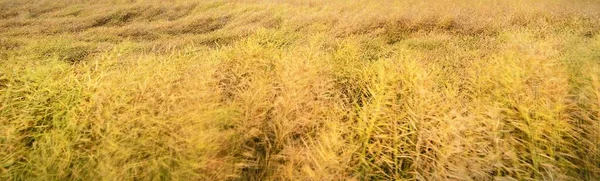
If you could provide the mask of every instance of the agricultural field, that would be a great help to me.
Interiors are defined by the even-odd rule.
[[[600,1],[594,0],[427,0],[350,0],[168,0],[0,0],[0,180],[464,180],[600,180]]]

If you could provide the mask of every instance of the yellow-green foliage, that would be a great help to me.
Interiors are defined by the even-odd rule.
[[[78,0],[0,0],[0,180],[600,180],[600,3],[596,1],[537,0],[533,1],[505,0],[362,1],[242,0],[197,1],[123,0],[82,1]]]

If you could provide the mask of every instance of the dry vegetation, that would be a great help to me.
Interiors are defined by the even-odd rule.
[[[449,1],[381,1],[225,0],[219,1],[163,0],[0,0],[0,180],[552,180],[600,180],[600,2],[593,0],[568,1],[554,0]]]

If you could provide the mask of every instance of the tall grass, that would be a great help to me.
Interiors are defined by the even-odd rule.
[[[153,0],[51,1],[22,1],[0,0],[0,179],[5,180],[599,180],[600,173],[600,3],[589,1],[542,0],[525,2],[512,0],[498,1],[345,1],[246,0],[202,1],[180,0],[167,3]]]

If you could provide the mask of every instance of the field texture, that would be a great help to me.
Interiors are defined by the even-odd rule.
[[[237,0],[203,1],[181,0],[0,0],[0,180],[406,180],[600,180],[600,1],[521,0],[463,0],[397,1]]]

